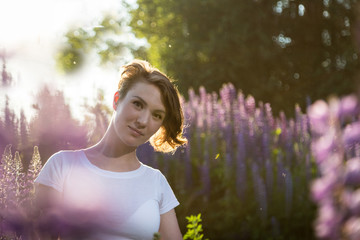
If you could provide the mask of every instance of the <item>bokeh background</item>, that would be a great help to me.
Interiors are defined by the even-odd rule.
[[[345,213],[335,208],[345,202],[330,194],[340,191],[332,182],[324,181],[312,193],[311,189],[316,179],[326,176],[327,171],[321,168],[322,160],[334,143],[345,157],[339,162],[345,166],[348,159],[356,158],[359,163],[359,145],[356,133],[349,141],[344,130],[359,121],[358,102],[360,71],[359,65],[360,39],[360,2],[356,0],[248,0],[244,1],[224,0],[139,0],[135,1],[107,0],[103,1],[67,0],[0,1],[0,53],[2,66],[0,80],[0,153],[9,143],[18,153],[24,167],[22,171],[27,171],[33,155],[33,148],[37,145],[43,163],[57,150],[86,148],[99,140],[107,127],[112,113],[112,97],[116,90],[120,67],[135,57],[147,60],[175,80],[182,95],[187,127],[184,131],[190,143],[172,155],[157,154],[146,144],[139,149],[138,154],[142,161],[161,170],[166,175],[181,203],[177,210],[181,228],[185,233],[186,225],[185,216],[202,212],[204,235],[211,239],[313,239],[317,237],[331,239],[358,239],[355,231],[360,223],[352,221],[352,227],[342,228],[344,222],[358,212]],[[311,125],[311,118],[321,120],[321,124]],[[317,144],[318,139],[328,139],[328,144]],[[342,221],[329,221],[341,213]],[[358,185],[350,181],[351,189],[355,191]],[[325,134],[336,131],[336,137]],[[336,168],[332,171],[347,172]],[[324,131],[318,132],[319,125]]]

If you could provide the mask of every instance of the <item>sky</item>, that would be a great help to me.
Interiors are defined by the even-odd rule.
[[[113,95],[116,90],[119,74],[119,66],[99,67],[98,58],[94,55],[88,58],[85,67],[77,73],[67,76],[60,74],[55,68],[55,58],[56,50],[64,40],[64,34],[71,26],[82,27],[90,27],[96,25],[104,13],[118,14],[124,11],[119,0],[10,0],[0,0],[0,54],[6,54],[7,68],[13,78],[13,84],[8,90],[0,89],[0,109],[4,108],[5,94],[10,98],[10,106],[16,114],[20,114],[20,109],[24,109],[28,119],[34,116],[34,111],[31,106],[38,91],[46,84],[50,87],[52,91],[63,90],[67,101],[71,105],[74,116],[80,119],[82,115],[80,106],[84,103],[84,97],[91,103],[96,97],[98,87],[105,91],[105,100],[110,108]],[[128,54],[127,59],[131,59],[132,55]],[[131,0],[130,4],[135,4],[135,0]],[[2,62],[0,58],[1,67]]]

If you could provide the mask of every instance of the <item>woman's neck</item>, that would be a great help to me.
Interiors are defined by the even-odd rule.
[[[132,152],[134,152],[134,156],[135,155],[136,147],[132,147],[127,145],[122,142],[116,134],[115,131],[113,124],[113,123],[112,119],[111,122],[108,128],[103,137],[94,147],[98,152],[100,152],[105,156],[111,158],[119,158]]]
[[[110,133],[114,133],[110,126],[106,132],[103,138],[95,145],[86,149],[84,151],[90,162],[99,167],[105,170],[116,171],[122,172],[123,171],[129,171],[137,169],[141,165],[136,155],[136,147],[130,147],[124,144],[115,136]]]
[[[110,154],[100,145],[95,145],[95,146],[85,149],[84,152],[89,161],[94,165],[104,170],[116,172],[126,172],[135,170],[140,167],[141,163],[137,158],[135,150],[128,153],[122,154],[118,156],[111,153]]]

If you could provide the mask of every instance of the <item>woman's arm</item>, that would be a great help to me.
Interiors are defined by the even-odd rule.
[[[173,209],[161,215],[160,216],[160,227],[159,231],[161,238],[161,240],[183,240],[182,236],[178,223],[176,216],[175,210]]]

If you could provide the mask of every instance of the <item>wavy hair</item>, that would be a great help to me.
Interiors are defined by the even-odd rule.
[[[152,84],[159,88],[166,111],[165,117],[162,125],[158,131],[150,138],[150,143],[157,152],[174,152],[178,147],[187,143],[187,139],[183,136],[184,118],[182,107],[180,103],[180,95],[177,88],[171,79],[157,69],[151,66],[147,61],[139,60],[134,60],[123,67],[120,80],[118,84],[118,90],[120,95],[120,99],[124,98],[128,92],[136,83],[141,82]]]

